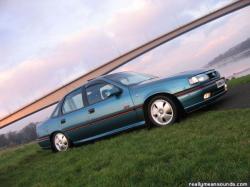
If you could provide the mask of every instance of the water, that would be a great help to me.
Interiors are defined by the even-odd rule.
[[[229,60],[232,62],[224,63],[226,62],[221,62],[220,65],[212,66],[212,68],[214,68],[218,70],[221,74],[221,75],[226,77],[227,78],[235,77],[239,77],[250,74],[250,57],[246,58],[238,59],[237,61],[231,60],[233,59]]]

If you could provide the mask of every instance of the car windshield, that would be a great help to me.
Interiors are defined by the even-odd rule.
[[[123,73],[112,74],[107,76],[107,78],[111,79],[112,80],[127,86],[130,86],[136,84],[152,79],[157,78],[156,76],[149,75],[145,74],[130,72],[121,72]]]

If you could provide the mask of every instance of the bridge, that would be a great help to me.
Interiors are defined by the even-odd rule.
[[[104,74],[106,74],[121,66],[143,54],[171,40],[181,35],[205,24],[226,15],[250,5],[250,0],[239,0],[222,8],[217,10],[202,17],[175,29],[146,43],[120,56],[89,72],[85,74],[73,81],[59,88],[37,100],[20,109],[5,117],[0,120],[0,129],[26,117],[44,109],[57,103],[65,95],[69,92],[82,85],[88,80]]]

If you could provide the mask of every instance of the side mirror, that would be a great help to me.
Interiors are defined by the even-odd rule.
[[[117,96],[121,94],[122,92],[123,91],[119,88],[114,86],[113,89],[107,90],[105,90],[105,95],[106,97]]]

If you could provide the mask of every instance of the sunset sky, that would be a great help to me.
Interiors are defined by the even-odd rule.
[[[228,0],[205,0],[201,1],[193,0],[177,0],[173,1],[151,0],[110,0],[100,1],[94,0],[90,1],[84,0],[44,0],[40,1],[28,0],[1,0],[0,5],[0,56],[1,60],[0,67],[0,118],[8,114],[85,73],[94,68],[154,38],[190,21],[232,2]],[[164,76],[180,71],[201,67],[218,55],[233,46],[249,37],[250,30],[249,13],[250,8],[248,7],[217,20],[180,37],[156,49],[118,69],[119,71],[126,70],[140,71]]]

